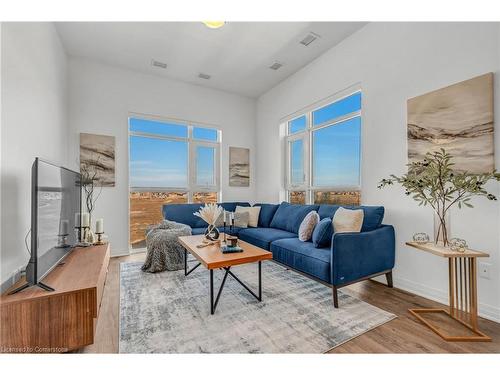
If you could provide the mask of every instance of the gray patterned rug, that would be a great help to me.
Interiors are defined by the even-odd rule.
[[[326,286],[272,262],[263,262],[262,268],[263,288],[263,302],[258,302],[231,277],[227,278],[215,315],[210,315],[208,287],[209,273],[202,265],[185,278],[183,270],[151,274],[140,271],[141,263],[122,263],[120,271],[120,328],[119,351],[123,353],[322,353],[395,318],[396,316],[355,298],[344,292],[339,292],[339,310],[333,307],[331,289]],[[233,272],[254,290],[257,286],[257,264],[232,267]],[[224,271],[215,271],[214,282],[216,294]]]

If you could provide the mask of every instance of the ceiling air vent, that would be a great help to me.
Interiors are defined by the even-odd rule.
[[[281,68],[283,65],[283,64],[278,62],[274,62],[269,68],[273,70],[277,70]]]
[[[300,41],[300,44],[307,46],[313,42],[320,37],[319,35],[312,32],[310,32],[307,36]]]
[[[208,80],[212,77],[209,75],[204,73],[200,73],[199,72],[198,77],[202,79]]]
[[[152,61],[151,59],[151,64],[152,66],[160,68],[165,69],[167,68],[167,64],[153,59]]]

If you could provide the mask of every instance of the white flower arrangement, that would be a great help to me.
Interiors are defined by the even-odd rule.
[[[206,203],[199,211],[192,214],[199,217],[209,224],[213,226],[218,218],[222,213],[223,212],[223,208],[214,203]]]

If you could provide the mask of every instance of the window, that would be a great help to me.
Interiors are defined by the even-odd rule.
[[[220,188],[219,158],[220,148],[220,131],[216,129],[203,127],[188,122],[162,121],[133,117],[129,121],[129,155],[130,243],[132,248],[145,248],[145,233],[149,225],[155,224],[162,220],[162,208],[163,204],[186,203],[190,202],[197,203],[217,202],[219,196]]]
[[[360,204],[360,192],[361,118],[361,92],[357,91],[318,108],[313,108],[300,116],[294,118],[287,122],[287,133],[286,137],[287,157],[286,189],[289,202],[294,203],[336,204],[353,205]]]

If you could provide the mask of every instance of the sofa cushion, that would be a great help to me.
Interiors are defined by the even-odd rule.
[[[351,206],[329,205],[320,205],[318,212],[321,219],[328,217],[333,218],[336,211],[339,207],[343,207],[347,209],[363,209],[364,213],[364,217],[363,224],[361,230],[363,232],[370,231],[378,228],[382,223],[384,216],[385,211],[383,206]]]
[[[303,242],[296,238],[290,238],[277,240],[272,243],[270,248],[273,254],[273,259],[279,262],[289,266],[299,271],[306,273],[329,283],[330,282],[331,256],[331,250],[328,248],[316,248],[312,242]]]
[[[271,241],[272,242],[279,239],[297,237],[296,234],[282,230],[278,229],[270,228],[247,228],[242,230],[238,233],[238,237],[242,240],[269,251]]]
[[[310,211],[305,217],[299,227],[298,236],[299,240],[304,241],[302,242],[310,241],[312,237],[312,234],[314,230],[319,221],[319,216],[316,211]]]
[[[333,228],[332,219],[326,217],[319,222],[316,226],[313,232],[312,239],[313,244],[316,248],[323,247],[330,247],[333,234]]]
[[[258,204],[254,204],[254,206],[260,206],[261,208],[258,221],[258,227],[269,227],[272,220],[279,206],[279,204],[274,204],[256,203]]]
[[[162,209],[163,217],[168,220],[174,221],[188,225],[192,228],[203,228],[207,227],[207,223],[202,219],[193,215],[205,204],[196,203],[191,204],[171,204],[163,205]],[[217,203],[220,205],[227,211],[234,211],[237,205],[242,206],[250,206],[249,203],[241,202],[228,202],[224,203]]]
[[[240,213],[248,213],[249,215],[248,226],[253,227],[258,227],[258,220],[261,208],[257,206],[253,207],[237,206],[235,212],[235,214]]]
[[[362,227],[364,215],[364,211],[361,209],[346,209],[341,207],[336,211],[332,220],[333,224],[334,232],[337,233],[355,232],[359,233]]]
[[[282,202],[276,212],[271,222],[270,227],[280,229],[297,234],[299,229],[300,225],[305,217],[308,213],[315,210],[317,211],[319,207],[318,205],[299,205],[291,204],[286,202]]]

